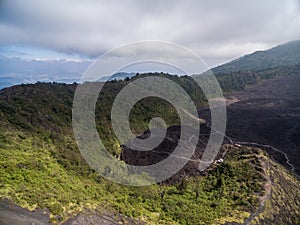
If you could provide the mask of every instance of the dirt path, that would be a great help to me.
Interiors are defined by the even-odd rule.
[[[264,172],[263,175],[267,182],[266,183],[264,186],[265,194],[259,198],[259,204],[258,208],[255,212],[251,214],[249,218],[246,219],[242,225],[248,225],[264,211],[265,205],[267,200],[271,197],[272,187],[272,182],[270,177],[268,174],[269,167],[269,163],[264,161],[261,161],[261,164]]]
[[[276,151],[280,153],[285,157],[287,165],[291,168],[291,172],[299,178],[299,176],[298,175],[294,173],[295,169],[294,165],[290,162],[288,155],[284,152],[272,146],[263,144],[260,144],[252,142],[237,142],[237,144],[248,146],[260,147],[264,148],[268,148],[274,151]]]
[[[242,225],[248,225],[264,211],[265,205],[267,200],[271,197],[272,187],[272,181],[269,175],[268,176],[268,171],[270,166],[268,162],[264,161],[261,161],[261,166],[262,164],[264,178],[266,179],[266,184],[265,182],[264,188],[265,192],[264,195],[259,198],[259,204],[258,208],[255,212],[251,214],[249,218],[246,219]],[[222,135],[229,141],[231,145],[238,144],[240,145],[264,148],[269,148],[280,153],[285,157],[287,165],[291,168],[291,172],[296,176],[300,178],[295,172],[294,174],[295,168],[295,166],[291,163],[289,158],[287,154],[284,152],[272,146],[263,144],[260,144],[252,142],[233,142],[233,140],[225,134],[222,133],[214,130],[214,132],[216,132]],[[222,158],[224,158],[226,154],[226,150],[222,153]],[[186,113],[191,116],[187,111]],[[209,127],[208,123],[207,126]],[[200,122],[199,119],[198,122]]]
[[[268,171],[270,166],[268,162],[262,161],[261,164],[263,168],[264,173],[264,177],[267,181],[265,185],[264,184],[265,193],[264,195],[260,197],[259,201],[260,201],[258,209],[247,219],[245,221],[242,225],[248,225],[264,211],[265,205],[267,200],[271,197],[272,187],[272,181],[269,175],[268,176]],[[237,142],[237,144],[243,145],[245,146],[265,148],[269,148],[280,153],[284,155],[286,162],[291,168],[291,172],[293,172],[293,174],[299,178],[299,176],[298,175],[294,173],[295,168],[293,164],[291,163],[287,154],[280,150],[272,146],[250,142]]]

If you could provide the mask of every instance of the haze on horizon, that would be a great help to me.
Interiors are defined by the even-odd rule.
[[[300,37],[300,4],[298,0],[250,1],[242,2],[237,0],[221,1],[198,1],[194,0],[175,2],[169,0],[165,1],[141,1],[133,0],[113,2],[88,0],[84,1],[59,0],[48,1],[18,0],[1,0],[0,5],[0,61],[4,66],[0,71],[0,76],[12,74],[18,74],[15,67],[10,65],[6,60],[17,60],[21,69],[24,65],[42,74],[47,72],[50,66],[57,79],[64,74],[70,77],[79,77],[88,65],[101,55],[112,48],[129,43],[146,40],[158,40],[170,42],[185,46],[197,54],[211,67],[227,62],[243,55],[251,53],[257,50],[263,50]],[[147,70],[147,67],[136,67],[137,72]],[[29,68],[30,75],[35,76]],[[36,65],[40,70],[35,69]],[[125,53],[122,57],[127,57]],[[167,56],[162,55],[162,59]],[[198,73],[203,71],[194,71]]]

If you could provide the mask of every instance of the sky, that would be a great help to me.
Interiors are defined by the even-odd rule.
[[[300,0],[253,0],[249,1],[233,0],[212,0],[208,1],[200,0],[171,1],[121,0],[117,1],[93,0],[0,0],[0,56],[28,61],[33,60],[43,63],[48,60],[61,62],[62,59],[69,62],[87,65],[109,50],[128,43],[146,40],[157,40],[175,43],[183,46],[191,50],[201,57],[210,68],[254,51],[267,49],[282,43],[300,38]],[[13,66],[10,73],[14,73]],[[143,70],[142,66],[136,69]],[[125,53],[122,57],[126,57]],[[59,70],[55,72],[59,74]]]

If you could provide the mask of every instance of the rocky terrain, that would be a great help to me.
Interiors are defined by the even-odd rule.
[[[204,173],[198,170],[202,155],[210,135],[210,114],[205,97],[193,79],[187,76],[173,76],[161,73],[140,74],[135,77],[121,81],[113,81],[106,83],[98,99],[95,119],[99,136],[110,153],[118,159],[132,165],[148,165],[159,162],[169,157],[179,160],[188,161],[186,165],[172,177],[157,184],[145,187],[132,187],[111,182],[101,176],[87,164],[77,147],[72,128],[72,103],[77,84],[40,83],[16,86],[0,90],[0,223],[5,225],[48,224],[82,225],[89,224],[239,224],[247,225],[254,224],[270,225],[277,224],[293,225],[300,224],[300,206],[299,180],[295,175],[300,175],[300,81],[298,61],[293,59],[297,52],[296,48],[288,58],[288,63],[276,68],[279,58],[271,56],[275,50],[243,57],[226,66],[228,71],[218,67],[217,78],[225,93],[227,108],[227,129],[222,147],[217,157],[211,161],[211,165]],[[195,139],[188,132],[179,143],[180,130],[185,124],[178,125],[179,119],[175,109],[166,101],[150,98],[138,102],[133,108],[129,119],[131,128],[138,137],[121,144],[114,135],[111,123],[110,112],[115,96],[133,79],[138,79],[145,76],[161,76],[180,84],[192,98],[199,110],[199,118],[194,118],[200,129],[199,140],[191,159],[173,153],[175,148],[179,144],[184,152]],[[153,133],[160,134],[160,130],[148,130],[149,121],[158,115],[164,119],[168,128],[162,143],[149,151],[135,151],[136,141],[146,139]],[[268,68],[261,64],[257,67],[263,70],[239,71],[240,66],[248,66],[247,61],[257,62],[264,54],[274,67]],[[275,49],[279,56],[286,52],[281,50],[292,45],[288,45]],[[85,84],[94,87],[100,84],[95,82]],[[124,167],[125,172],[130,175],[131,171]],[[299,45],[295,41],[292,46]],[[193,127],[189,129],[193,134]],[[126,175],[123,180],[129,179]]]
[[[237,98],[241,101],[231,105],[227,108],[228,116],[227,133],[233,140],[242,142],[243,141],[254,142],[262,144],[270,145],[282,151],[287,154],[290,161],[295,167],[295,172],[300,176],[300,147],[299,143],[300,127],[300,91],[299,87],[300,81],[300,76],[295,75],[272,80],[264,81],[259,84],[248,87],[243,91],[230,94],[228,96]],[[276,155],[276,151],[272,153]]]

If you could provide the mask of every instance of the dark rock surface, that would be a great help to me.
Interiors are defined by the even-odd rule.
[[[167,129],[166,135],[161,143],[155,148],[153,150],[143,151],[138,150],[138,148],[133,148],[135,144],[129,143],[124,144],[126,145],[122,145],[122,150],[121,159],[125,161],[128,165],[143,166],[152,165],[162,161],[168,157],[173,157],[178,159],[176,160],[186,160],[186,158],[178,155],[173,152],[178,145],[181,133],[181,126],[172,126]],[[207,145],[209,139],[210,133],[210,128],[204,124],[199,124],[200,128],[200,133],[198,141],[195,145],[196,147],[191,157],[182,169],[170,178],[163,183],[171,184],[175,183],[186,177],[198,176],[202,174],[199,170],[199,166],[200,160]],[[193,128],[190,128],[190,134],[186,134],[186,137],[181,138],[185,140],[183,143],[183,151],[185,150],[184,146],[188,146],[195,140],[193,137]],[[150,134],[150,130],[146,130],[139,138],[144,139],[148,138]],[[225,138],[224,142],[228,141]]]
[[[81,213],[65,222],[61,225],[109,225],[118,225],[122,224],[133,225],[140,225],[145,223],[143,223],[127,217],[126,218],[122,215],[110,215],[108,214],[106,215],[98,213],[91,213],[85,212],[87,213]]]
[[[0,199],[0,225],[51,225],[49,215],[49,210],[44,210],[39,209],[32,211],[30,211],[19,206],[13,203],[6,199]],[[97,212],[82,212],[62,224],[63,225],[118,225],[122,224],[133,225],[140,225],[145,223],[126,217],[120,214],[116,215],[117,214],[111,214],[107,213],[105,214]]]
[[[6,199],[2,199],[4,200],[0,200],[0,225],[48,225],[52,223],[50,223],[49,214],[47,210],[38,210],[30,211],[26,209],[20,207],[12,203]]]
[[[300,147],[299,143],[300,131],[300,75],[294,75],[292,76],[285,76],[277,79],[269,80],[265,80],[255,85],[248,86],[245,90],[228,94],[227,93],[226,98],[233,99],[238,99],[238,101],[227,106],[227,129],[226,134],[236,142],[253,142],[272,146],[287,154],[288,158],[295,167],[295,172],[300,176]],[[282,163],[286,160],[277,152],[269,152],[276,160]],[[202,117],[209,120],[210,113],[209,109],[202,109],[199,114]]]

